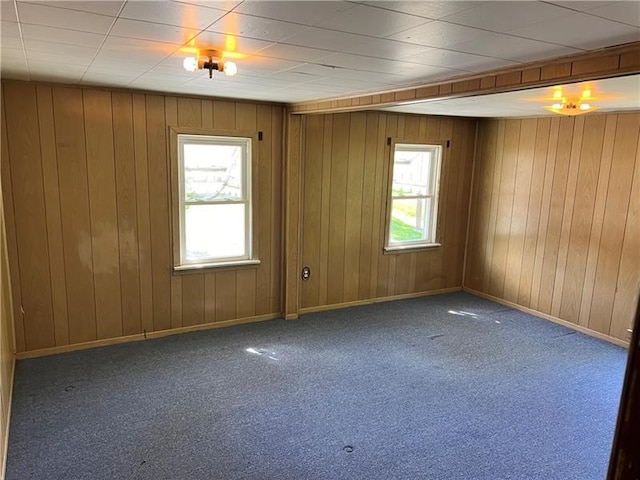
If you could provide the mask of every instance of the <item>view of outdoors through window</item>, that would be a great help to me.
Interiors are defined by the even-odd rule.
[[[394,157],[390,223],[389,228],[389,245],[430,243],[435,241],[435,217],[437,206],[436,192],[437,188],[438,164],[437,154],[440,147],[434,147],[415,145],[403,145],[397,144]]]
[[[223,145],[188,143],[183,145],[184,177],[184,222],[185,260],[190,263],[213,259],[245,256],[245,210],[249,206],[244,202],[246,195],[243,185],[243,147],[239,145]]]

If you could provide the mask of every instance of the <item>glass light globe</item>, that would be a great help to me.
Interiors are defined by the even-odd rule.
[[[224,64],[224,73],[229,76],[234,76],[237,72],[237,66],[235,62],[229,61],[225,61]]]
[[[186,57],[183,62],[183,66],[187,71],[192,72],[196,71],[197,69],[198,63],[196,58],[194,57]]]

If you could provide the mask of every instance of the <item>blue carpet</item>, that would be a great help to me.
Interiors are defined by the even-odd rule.
[[[625,366],[626,350],[463,292],[306,315],[297,321],[278,320],[21,361],[17,365],[6,479],[42,479],[479,479],[601,480],[605,478]]]

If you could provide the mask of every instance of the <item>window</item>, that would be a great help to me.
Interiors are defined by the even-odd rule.
[[[394,147],[393,163],[387,234],[386,250],[410,248],[429,246],[437,246],[436,234],[438,205],[438,194],[442,147],[438,145],[426,145],[403,143],[396,143]]]
[[[177,134],[177,218],[177,244],[173,246],[177,262],[176,270],[198,267],[250,263],[259,263],[252,257],[252,187],[251,183],[252,138],[245,137]]]

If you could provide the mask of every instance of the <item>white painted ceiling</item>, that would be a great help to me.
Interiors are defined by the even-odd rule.
[[[1,0],[1,75],[6,78],[60,82],[71,84],[113,86],[167,92],[277,101],[288,103],[377,91],[424,83],[640,40],[640,2],[636,1],[445,1],[381,1],[359,2],[335,1],[138,1],[43,1]],[[215,48],[232,52],[240,72],[233,78],[218,73],[212,80],[204,70],[189,74],[182,67],[182,61],[195,48]]]

